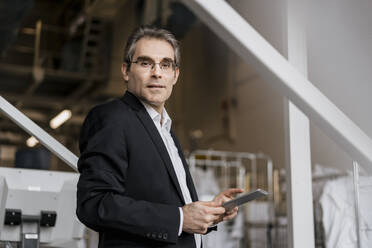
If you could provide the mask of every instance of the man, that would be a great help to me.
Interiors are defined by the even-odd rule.
[[[123,77],[127,84],[127,91],[123,97],[93,108],[88,115],[82,128],[80,140],[81,155],[78,164],[81,175],[78,183],[77,204],[77,214],[80,220],[89,227],[100,233],[99,247],[201,247],[201,234],[207,233],[212,226],[223,220],[229,220],[236,216],[237,208],[227,213],[220,203],[232,199],[234,194],[243,192],[239,189],[229,189],[219,194],[210,202],[197,202],[197,195],[179,143],[171,129],[171,120],[163,106],[170,95],[179,75],[180,52],[178,43],[172,34],[165,30],[147,27],[139,27],[130,37],[126,45],[122,70]]]

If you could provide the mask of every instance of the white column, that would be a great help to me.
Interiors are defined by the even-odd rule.
[[[286,179],[287,185],[287,205],[288,227],[288,247],[295,248],[314,248],[315,244],[314,235],[313,206],[312,197],[311,165],[310,142],[310,135],[309,120],[306,115],[289,100],[285,100],[285,107],[287,116],[286,121],[286,139],[287,143],[286,166],[287,175]],[[287,0],[287,17],[288,59],[291,64],[306,77],[307,73],[306,32],[305,18],[306,0]]]

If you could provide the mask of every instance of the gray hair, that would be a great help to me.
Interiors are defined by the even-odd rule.
[[[133,31],[133,33],[129,36],[124,52],[123,62],[127,64],[127,69],[129,70],[135,51],[137,42],[142,38],[152,38],[164,40],[168,42],[172,46],[174,50],[174,54],[175,58],[174,57],[175,66],[179,68],[180,62],[180,48],[179,43],[173,34],[167,30],[149,26],[140,26]]]

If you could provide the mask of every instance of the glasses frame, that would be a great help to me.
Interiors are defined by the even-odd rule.
[[[163,69],[161,65],[160,64],[165,61],[163,61],[163,60],[159,62],[155,62],[154,60],[150,58],[148,58],[140,59],[138,57],[136,61],[132,61],[129,63],[133,64],[132,63],[139,65],[140,65],[140,67],[147,70],[153,70],[155,68],[155,64],[156,66],[157,64],[162,72],[170,72],[175,71],[177,67],[176,63],[172,60],[168,61],[171,63],[171,69],[170,67],[169,71],[167,69]],[[138,64],[144,60],[148,60],[150,62],[151,66],[147,68],[148,67],[141,66],[142,65]]]

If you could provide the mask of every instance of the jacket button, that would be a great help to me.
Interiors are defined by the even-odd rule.
[[[156,233],[152,233],[151,237],[155,239],[156,237]]]
[[[158,236],[159,240],[160,239],[163,237],[162,233],[159,233]]]
[[[163,235],[163,239],[166,240],[167,238],[167,233],[164,233]]]
[[[146,233],[146,237],[150,238],[151,237],[151,233]]]

